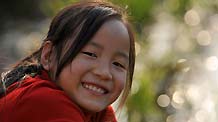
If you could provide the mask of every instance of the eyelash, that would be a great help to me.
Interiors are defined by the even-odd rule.
[[[118,62],[117,62],[112,63],[116,66],[120,67],[124,69],[125,69],[124,65],[122,65],[122,64]]]
[[[89,52],[81,52],[84,54],[91,57],[97,58],[97,55],[95,53]],[[126,69],[125,66],[118,62],[113,62],[114,65],[124,69]]]
[[[97,55],[95,53],[89,52],[81,52],[84,54],[91,57],[95,57],[96,59]]]

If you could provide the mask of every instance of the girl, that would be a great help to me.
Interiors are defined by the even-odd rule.
[[[56,15],[51,23],[47,36],[44,40],[41,48],[36,51],[22,60],[11,70],[4,74],[1,81],[2,83],[0,91],[0,122],[25,122],[29,121],[34,122],[117,122],[111,105],[122,93],[121,102],[122,106],[128,94],[131,87],[134,68],[135,58],[134,40],[133,35],[126,20],[121,10],[107,3],[99,2],[86,2],[84,3],[78,3],[65,8]]]

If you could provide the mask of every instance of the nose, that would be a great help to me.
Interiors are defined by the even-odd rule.
[[[112,73],[111,72],[109,63],[105,63],[101,62],[101,63],[96,64],[96,66],[93,71],[93,73],[97,76],[102,80],[108,81],[106,80],[112,80]]]

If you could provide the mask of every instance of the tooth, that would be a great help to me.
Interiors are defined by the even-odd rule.
[[[96,90],[99,92],[101,92],[101,89],[99,88]]]
[[[94,90],[94,87],[92,86],[89,87],[91,88],[89,89]]]
[[[98,92],[100,92],[98,87],[96,90]]]
[[[97,91],[100,92],[103,90],[99,88],[98,87]]]
[[[104,89],[97,87],[93,85],[87,84],[83,84],[84,87],[93,91],[103,94],[105,91]]]
[[[95,87],[92,88],[94,89],[92,90],[97,91],[97,88]]]

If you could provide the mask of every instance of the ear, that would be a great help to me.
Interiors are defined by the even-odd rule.
[[[44,42],[41,54],[41,57],[40,61],[44,69],[48,71],[50,70],[51,57],[52,47],[52,42],[51,41],[48,41]]]

